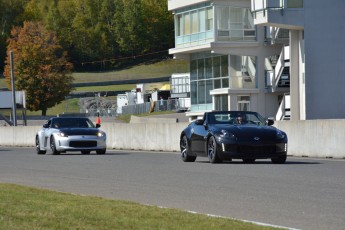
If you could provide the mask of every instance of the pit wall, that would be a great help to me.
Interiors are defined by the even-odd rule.
[[[345,159],[345,120],[310,120],[306,121],[277,121],[275,124],[276,127],[283,130],[287,133],[289,141],[288,148],[288,155],[295,156],[318,157],[341,158]],[[149,151],[168,151],[179,152],[179,138],[181,132],[189,123],[147,123],[126,124],[112,123],[103,123],[101,129],[107,133],[107,143],[108,149],[144,150]],[[42,126],[18,126],[16,127],[0,127],[0,146],[35,147],[35,134]]]

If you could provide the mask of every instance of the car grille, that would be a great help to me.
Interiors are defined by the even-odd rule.
[[[239,153],[240,154],[272,154],[276,153],[276,145],[269,145],[259,146],[241,145],[227,145],[226,147],[226,151]]]
[[[70,141],[69,146],[72,147],[96,147],[97,145],[97,141]]]

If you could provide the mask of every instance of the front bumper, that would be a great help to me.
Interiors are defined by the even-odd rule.
[[[82,135],[84,136],[77,136],[59,137],[55,139],[56,145],[56,149],[59,151],[81,151],[86,150],[84,151],[101,150],[106,149],[106,138],[104,137],[92,136]]]
[[[224,160],[229,159],[265,159],[278,157],[282,156],[286,156],[288,149],[287,142],[280,142],[235,142],[236,143],[223,142],[217,143],[217,148],[220,158]]]

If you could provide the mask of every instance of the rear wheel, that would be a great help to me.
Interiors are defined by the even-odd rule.
[[[50,139],[50,145],[52,152],[53,155],[57,155],[61,153],[58,151],[57,151],[54,137],[52,136]]]
[[[187,137],[185,136],[183,136],[180,142],[181,159],[185,162],[194,162],[196,160],[196,156],[190,156],[189,153],[190,153]]]
[[[44,154],[47,152],[45,151],[40,149],[40,145],[39,138],[40,137],[36,136],[36,150],[37,154],[42,155],[40,154]]]
[[[104,155],[106,153],[106,149],[101,149],[103,150],[96,150],[96,154],[100,155]]]
[[[215,136],[211,136],[208,141],[207,148],[207,153],[210,163],[221,163],[222,161],[219,157],[217,151],[217,146],[216,141],[214,137]]]
[[[282,156],[275,158],[271,158],[272,163],[277,164],[282,164],[286,162],[287,156],[285,155],[283,156]]]

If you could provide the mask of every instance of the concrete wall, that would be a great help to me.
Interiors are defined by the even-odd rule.
[[[295,156],[324,157],[341,158],[345,158],[345,147],[344,143],[345,137],[345,120],[309,120],[307,121],[282,121],[276,122],[276,126],[287,133],[289,139],[288,154]],[[107,134],[107,144],[109,149],[124,149],[137,150],[160,151],[179,151],[179,137],[180,133],[189,123],[143,123],[131,124],[103,123],[102,128]],[[14,146],[35,147],[35,134],[42,126],[18,126],[16,127],[0,127],[0,146]]]

